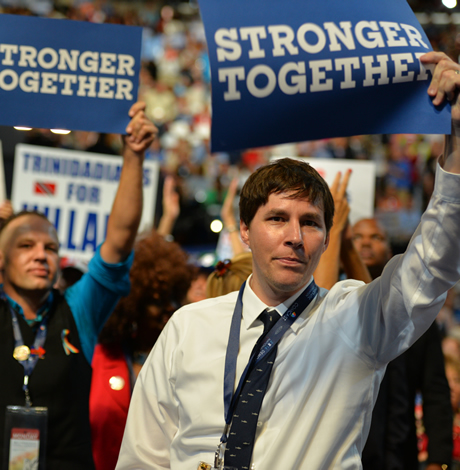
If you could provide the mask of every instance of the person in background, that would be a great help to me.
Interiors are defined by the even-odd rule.
[[[409,432],[403,434],[393,428],[393,440],[405,435],[402,445],[404,470],[418,470],[418,458],[417,435],[414,415],[414,409],[417,393],[421,393],[423,404],[423,421],[428,439],[428,447],[427,470],[442,470],[443,465],[449,465],[452,453],[452,415],[449,396],[449,389],[444,369],[444,363],[441,345],[441,337],[435,321],[422,336],[397,360],[404,360],[406,369],[405,378],[409,406],[406,407],[406,414],[405,421],[409,427]],[[387,235],[376,219],[362,219],[354,224],[352,231],[354,243],[361,257],[374,279],[381,275],[385,266],[392,256],[391,248]],[[390,392],[395,400],[404,400],[402,393]],[[380,424],[381,420],[375,420],[372,425],[377,428]],[[366,457],[366,449],[362,456]]]
[[[0,205],[0,232],[3,227],[5,223],[5,221],[9,219],[13,214],[13,210],[11,202],[8,200],[4,200]],[[2,276],[0,271],[0,284],[4,283],[3,282]]]
[[[238,185],[238,179],[234,178],[230,184],[221,209],[221,217],[224,229],[229,235],[230,242],[233,255],[232,259],[218,261],[213,269],[206,267],[200,266],[196,278],[194,279],[187,295],[187,303],[191,303],[203,300],[207,298],[216,297],[240,288],[241,284],[245,281],[252,271],[252,255],[246,251],[239,235],[239,226],[236,222],[233,206],[237,191]]]
[[[409,408],[408,393],[405,377],[406,372],[404,359],[399,357],[388,364],[372,414],[372,419],[368,437],[362,453],[362,462],[364,470],[404,470],[403,447],[409,431],[407,420],[407,412]],[[319,286],[331,289],[339,279],[339,273],[342,268],[347,277],[360,280],[367,283],[371,282],[372,278],[367,265],[353,243],[351,226],[348,221],[349,209],[346,191],[351,174],[350,170],[343,175],[339,172],[334,179],[331,189],[335,205],[334,223],[331,229],[329,247],[322,257],[314,274],[315,280]],[[385,259],[391,254],[389,249],[385,247],[380,251]]]
[[[449,385],[452,410],[454,418],[453,423],[453,445],[452,466],[452,470],[460,470],[460,359],[447,355],[444,356],[445,362],[445,370]]]
[[[180,214],[180,196],[176,189],[176,182],[172,175],[166,176],[163,188],[162,209],[162,215],[158,224],[157,233],[169,241],[173,241],[174,237],[172,235],[175,223]],[[194,266],[190,265],[191,273],[193,276],[189,289],[184,299],[182,299],[182,304],[197,302],[206,298],[205,290],[207,277],[213,270],[203,266]]]
[[[140,370],[163,328],[175,310],[183,304],[194,275],[193,267],[188,263],[188,256],[177,243],[168,241],[154,230],[140,236],[135,246],[133,266],[130,271],[131,291],[127,296],[122,298],[99,336],[92,363],[93,371],[90,400],[90,416],[93,454],[96,470],[114,470],[121,443],[133,387]]]
[[[175,223],[180,214],[180,199],[179,194],[176,190],[176,184],[173,175],[166,175],[164,183],[162,197],[162,214],[157,229],[157,233],[171,241],[173,239],[172,235]]]
[[[347,199],[346,191],[351,175],[350,169],[343,176],[340,171],[336,175],[330,189],[334,202],[335,209],[333,223],[330,233],[329,245],[319,262],[314,274],[315,280],[318,285],[327,289],[331,289],[339,279],[340,272],[342,267],[344,268],[348,277],[368,283],[372,280],[369,270],[361,258],[352,241],[351,230],[348,220],[350,209]]]
[[[2,228],[6,220],[10,218],[13,214],[13,208],[10,200],[4,200],[0,205],[0,229]]]
[[[455,310],[456,298],[458,294],[457,291],[458,287],[454,286],[448,291],[446,300],[443,307],[439,313],[436,320],[439,329],[442,337],[443,338],[449,335],[450,331],[454,328],[458,326],[458,320],[456,319]]]
[[[234,210],[234,203],[238,188],[239,180],[238,178],[233,178],[230,184],[221,209],[221,216],[224,228],[228,232],[233,255],[234,256],[247,251],[240,237],[239,224],[236,220]]]
[[[92,457],[88,406],[91,377],[91,361],[99,332],[121,296],[129,292],[129,271],[132,261],[132,250],[142,213],[142,188],[144,152],[157,134],[157,129],[144,115],[144,103],[135,103],[128,112],[131,120],[126,129],[127,134],[123,139],[123,165],[117,191],[108,221],[106,239],[97,250],[89,265],[87,273],[63,295],[54,289],[59,267],[59,242],[55,228],[44,215],[37,212],[20,212],[7,219],[0,234],[0,268],[3,278],[3,287],[0,294],[0,375],[8,378],[0,389],[0,434],[2,441],[0,448],[0,461],[5,461],[4,449],[9,449],[10,434],[5,434],[6,406],[44,407],[48,408],[46,452],[46,470],[88,470],[94,468]]]
[[[444,355],[451,356],[460,360],[460,339],[451,333],[451,334],[447,336],[442,339],[442,350]],[[458,332],[458,326],[453,330]]]
[[[77,258],[67,257],[61,257],[59,264],[59,272],[58,279],[54,287],[59,290],[62,295],[66,290],[80,280],[84,273],[88,272],[88,263],[84,261]]]
[[[59,262],[59,267],[57,280],[54,287],[62,294],[64,293],[66,289],[76,283],[88,270],[88,263],[77,258],[67,257],[60,257]],[[0,204],[0,230],[7,219],[14,215],[12,204],[9,200],[6,200]]]
[[[135,254],[130,276],[133,287],[129,295],[121,299],[99,337],[99,342],[96,347],[92,365],[93,371],[90,399],[90,416],[93,454],[96,470],[113,470],[116,464],[132,392],[136,379],[149,353],[160,333],[172,314],[180,305],[185,303],[193,281],[197,276],[197,269],[188,263],[188,256],[177,243],[172,241],[172,233],[175,222],[180,212],[179,196],[175,189],[175,182],[173,176],[166,176],[162,193],[162,214],[157,229],[139,235],[135,247]]]
[[[209,276],[207,280],[206,291],[206,298],[212,298],[227,294],[231,292],[238,291],[243,283],[244,283],[252,272],[252,253],[246,252],[234,256],[231,260],[219,261],[216,265],[214,270]]]
[[[206,299],[206,290],[207,280],[209,276],[213,271],[213,268],[200,265],[195,265],[195,274],[187,294],[184,304],[194,303]]]

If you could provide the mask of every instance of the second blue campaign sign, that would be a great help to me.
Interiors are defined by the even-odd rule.
[[[424,133],[443,134],[450,131],[450,106],[434,109],[427,92],[432,73],[418,59],[432,48],[422,28],[405,0],[284,0],[200,0],[200,8],[205,27],[212,71],[212,126],[211,143],[213,151],[224,151],[324,138],[365,134],[396,133]]]

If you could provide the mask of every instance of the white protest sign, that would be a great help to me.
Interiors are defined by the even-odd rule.
[[[375,162],[371,161],[340,159],[330,159],[297,157],[289,157],[307,162],[318,171],[330,187],[338,171],[343,174],[350,169],[352,172],[348,183],[347,194],[350,210],[349,220],[352,225],[361,218],[372,218],[374,214],[375,180],[376,168]],[[274,160],[283,157],[276,157],[271,160]]]
[[[87,261],[91,259],[97,247],[105,238],[108,218],[117,189],[123,161],[122,157],[21,144],[16,146],[12,190],[12,204],[15,212],[23,210],[37,210],[44,213],[56,228],[60,242],[60,255]],[[152,228],[157,190],[159,167],[158,163],[153,161],[145,161],[143,174],[144,204],[140,227],[140,231]]]

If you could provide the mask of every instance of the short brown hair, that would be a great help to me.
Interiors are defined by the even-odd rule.
[[[288,158],[282,158],[260,168],[250,175],[243,187],[241,192],[239,206],[241,219],[248,227],[259,208],[267,203],[271,193],[293,192],[291,198],[307,198],[313,204],[323,208],[326,229],[327,233],[332,226],[334,211],[334,202],[328,185],[316,170],[307,163],[299,160]]]

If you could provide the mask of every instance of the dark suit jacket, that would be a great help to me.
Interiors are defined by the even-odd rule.
[[[445,373],[440,334],[436,323],[433,323],[424,335],[406,352],[388,365],[373,412],[369,436],[364,449],[362,458],[364,470],[418,470],[418,452],[414,410],[416,394],[420,391],[423,401],[423,420],[428,440],[428,463],[448,464],[450,469],[453,445],[452,438],[452,422],[453,418],[450,399],[450,392]]]
[[[417,391],[421,393],[423,401],[423,421],[428,440],[428,463],[448,464],[450,469],[453,447],[452,433],[453,425],[453,417],[450,398],[450,389],[445,375],[444,360],[441,345],[441,339],[436,321],[417,342],[403,354],[406,360],[409,392],[411,403],[414,404]],[[405,462],[405,470],[418,470],[416,431],[415,427],[414,412],[413,407],[407,418],[410,425],[410,431],[406,445]]]
[[[372,420],[368,439],[363,450],[362,461],[364,470],[404,470],[404,446],[408,438],[409,430],[408,416],[410,405],[409,406],[406,366],[404,356],[400,356],[388,364],[386,372],[382,382],[372,416]]]

